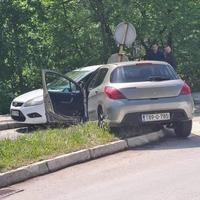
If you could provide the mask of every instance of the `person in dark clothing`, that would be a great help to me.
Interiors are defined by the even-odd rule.
[[[167,44],[164,48],[164,61],[168,62],[176,71],[177,68],[177,63],[175,57],[173,56],[171,47],[168,45]]]
[[[164,60],[164,55],[160,50],[159,52],[159,47],[157,43],[154,43],[151,47],[150,51],[147,53],[146,59],[149,60],[164,61],[165,59]]]

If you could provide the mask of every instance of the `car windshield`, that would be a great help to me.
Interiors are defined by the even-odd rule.
[[[56,77],[53,81],[49,82],[47,86],[48,87],[48,91],[55,91],[59,92],[64,91],[69,91],[70,86],[70,82],[66,79],[63,77]],[[66,76],[70,78],[76,82],[78,82],[86,76],[89,72],[90,71],[86,71],[74,70],[75,71],[71,71],[67,73],[66,72]]]
[[[111,75],[111,82],[114,83],[118,83],[135,82],[154,81],[159,81],[174,80],[179,79],[178,75],[176,73],[170,65],[154,64],[148,64],[144,63],[146,64],[139,64],[126,66],[122,66],[115,69],[114,70]]]
[[[90,71],[73,70],[75,71],[71,71],[66,74],[66,76],[70,78],[75,81],[79,81],[86,76],[89,72]]]

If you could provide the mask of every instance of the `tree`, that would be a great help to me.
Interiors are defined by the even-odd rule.
[[[200,2],[196,0],[167,0],[169,1],[159,0],[95,0],[31,0],[25,1],[15,0],[9,1],[5,0],[0,2],[0,66],[0,113],[5,113],[9,111],[9,105],[13,97],[35,88],[41,87],[41,68],[47,68],[62,72],[68,71],[77,68],[97,64],[106,63],[109,56],[118,51],[113,36],[116,27],[119,22],[126,21],[132,23],[136,28],[137,34],[137,38],[132,48],[126,50],[132,59],[142,58],[149,49],[152,41],[156,39],[160,43],[161,49],[164,43],[168,43],[173,47],[173,51],[178,61],[178,71],[183,78],[188,81],[194,90],[200,90],[200,83],[199,79],[200,71],[199,67],[200,55],[199,47],[200,41],[200,11]],[[140,52],[136,55],[133,54],[133,49],[140,47]]]

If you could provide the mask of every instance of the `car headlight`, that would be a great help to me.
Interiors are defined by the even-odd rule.
[[[43,102],[43,96],[35,98],[34,98],[24,103],[24,107],[35,106],[35,105],[39,105],[43,104],[44,100]]]

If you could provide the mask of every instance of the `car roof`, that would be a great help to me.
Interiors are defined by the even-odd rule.
[[[143,60],[139,60],[141,61],[135,61],[121,62],[109,64],[96,65],[90,66],[85,67],[76,69],[73,71],[88,71],[89,73],[93,72],[99,68],[103,67],[114,68],[121,66],[135,65],[138,64],[147,64],[152,63],[150,64],[155,64],[170,65],[167,62],[161,61],[144,60]]]
[[[89,66],[77,69],[73,70],[76,71],[88,71],[92,72],[96,70],[102,66],[103,65],[92,65],[94,66]]]
[[[81,81],[83,79],[88,75],[95,71],[103,65],[95,65],[93,66],[89,66],[81,68],[79,68],[72,71],[81,72],[83,72],[81,76],[80,76],[76,79],[74,80],[77,82]]]
[[[139,61],[135,61],[121,62],[116,63],[108,64],[103,65],[102,67],[105,67],[112,68],[112,69],[117,67],[124,66],[134,65],[141,64],[149,64],[149,63],[153,64],[168,65],[169,65],[167,62],[161,61],[143,60]]]
[[[150,64],[148,63],[155,64],[167,64],[167,63],[163,61],[159,61],[147,60],[142,60],[138,61],[132,61],[117,63],[114,64],[119,66],[123,65],[124,67],[124,65],[137,64]]]

